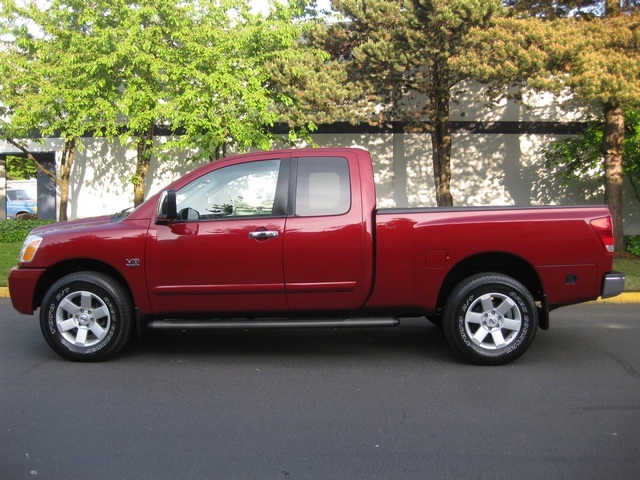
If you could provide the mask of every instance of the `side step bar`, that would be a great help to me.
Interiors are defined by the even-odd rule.
[[[153,320],[148,323],[147,328],[152,329],[164,330],[175,329],[254,329],[267,328],[271,329],[280,328],[342,328],[365,327],[393,327],[399,325],[400,321],[396,318],[364,318],[360,319],[326,320],[292,320],[286,319],[242,320],[235,321],[231,320],[182,320]]]

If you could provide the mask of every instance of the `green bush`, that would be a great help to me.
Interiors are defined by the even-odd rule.
[[[626,251],[636,256],[640,256],[640,235],[630,235],[624,237]]]
[[[49,224],[54,222],[50,220],[33,219],[25,220],[15,219],[17,220],[12,220],[0,221],[0,243],[7,243],[22,242],[28,235],[32,229],[38,226]]]

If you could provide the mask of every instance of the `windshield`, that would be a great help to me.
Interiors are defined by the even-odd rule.
[[[7,194],[8,194],[9,199],[13,201],[26,201],[33,200],[25,190],[8,190]]]

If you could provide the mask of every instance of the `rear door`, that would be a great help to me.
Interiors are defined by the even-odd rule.
[[[365,243],[372,241],[365,228],[360,189],[360,176],[357,155],[345,151],[343,156],[314,157],[306,156],[293,159],[289,201],[290,214],[286,220],[284,247],[284,270],[287,299],[290,311],[330,311],[354,309],[362,305],[368,296],[371,281],[369,272],[371,259],[366,257]]]

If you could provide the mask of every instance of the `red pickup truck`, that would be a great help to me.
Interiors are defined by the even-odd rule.
[[[549,311],[561,306],[617,295],[624,289],[625,274],[612,272],[613,244],[611,216],[605,206],[571,207],[403,208],[377,209],[373,171],[369,153],[358,148],[284,150],[237,155],[202,167],[176,181],[132,211],[105,217],[72,221],[34,229],[24,243],[17,266],[8,276],[12,302],[16,310],[31,315],[38,307],[42,333],[53,350],[69,360],[98,361],[112,357],[124,347],[131,336],[148,328],[238,328],[395,326],[401,317],[422,316],[442,327],[449,344],[475,364],[504,364],[517,358],[531,345],[538,328],[549,328]]]

